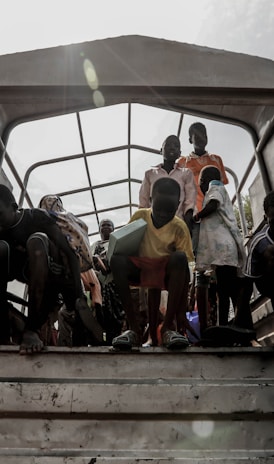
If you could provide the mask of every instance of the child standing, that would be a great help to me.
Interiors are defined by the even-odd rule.
[[[239,287],[239,279],[245,259],[245,253],[240,232],[237,225],[231,201],[221,179],[221,174],[218,168],[214,166],[206,166],[201,171],[199,181],[200,188],[204,195],[203,209],[193,217],[195,222],[201,221],[200,226],[200,232],[196,258],[196,269],[208,273],[215,271],[217,282],[218,305],[219,315],[219,325],[227,325],[230,302],[230,298],[235,308],[237,300]]]

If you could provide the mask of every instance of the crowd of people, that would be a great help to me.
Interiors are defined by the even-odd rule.
[[[168,136],[161,145],[162,163],[146,171],[139,192],[139,208],[128,221],[132,222],[142,218],[146,223],[146,230],[140,243],[138,257],[114,253],[108,261],[107,253],[110,234],[115,230],[114,223],[107,217],[99,223],[100,240],[90,245],[86,224],[72,213],[66,211],[59,195],[45,195],[37,208],[19,209],[12,192],[5,185],[0,185],[0,344],[20,343],[20,354],[40,352],[47,343],[65,346],[112,345],[115,350],[129,350],[144,343],[144,324],[140,322],[141,315],[134,301],[132,287],[146,289],[147,309],[146,346],[162,345],[168,349],[186,348],[190,343],[219,346],[257,345],[250,307],[250,301],[254,283],[261,295],[269,297],[274,306],[274,191],[267,194],[264,201],[265,225],[252,239],[247,256],[243,244],[243,240],[234,214],[233,207],[225,186],[228,182],[221,156],[205,151],[208,142],[206,127],[201,123],[193,123],[189,129],[189,140],[194,150],[187,156],[182,156],[179,137],[172,135]],[[14,333],[11,322],[14,312],[7,290],[8,282],[15,279],[27,285],[27,317],[22,318],[19,333]],[[188,311],[198,310],[199,330],[195,330],[187,316]],[[50,325],[51,330],[56,330],[54,324],[58,321],[57,337],[45,337],[44,328]],[[159,308],[164,290],[167,297],[165,308]],[[209,317],[213,300],[216,313],[216,319]],[[232,306],[234,319],[228,318]]]

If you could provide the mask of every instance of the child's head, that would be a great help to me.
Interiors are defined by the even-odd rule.
[[[3,228],[7,228],[14,224],[14,220],[16,216],[16,212],[18,208],[18,206],[14,197],[12,193],[6,186],[1,184],[0,187],[0,226]]]
[[[191,124],[189,128],[189,142],[194,145],[194,150],[203,151],[204,151],[208,141],[207,137],[207,133],[205,125],[200,122],[196,122],[192,124]]]
[[[114,224],[112,220],[108,219],[102,219],[99,224],[99,230],[101,237],[102,240],[109,240],[109,237],[110,233],[114,231]]]
[[[175,135],[169,135],[164,141],[162,145],[161,152],[162,156],[163,154],[163,159],[174,162],[177,160],[181,153],[181,146],[179,138]]]
[[[221,175],[220,171],[217,167],[213,166],[205,166],[201,171],[199,177],[199,185],[201,189],[204,194],[208,191],[209,184],[212,180],[216,180],[220,181],[221,179]]]
[[[48,194],[41,198],[41,199],[39,203],[39,208],[46,209],[47,211],[62,212],[64,211],[63,204],[61,199],[58,195],[52,194]]]
[[[274,233],[274,191],[271,191],[265,198],[263,204],[265,215],[267,221],[269,226],[272,233],[273,235]]]
[[[176,213],[179,204],[180,198],[180,185],[174,179],[167,177],[158,179],[153,185],[151,199],[152,219],[155,227],[159,228],[163,226],[172,220]]]

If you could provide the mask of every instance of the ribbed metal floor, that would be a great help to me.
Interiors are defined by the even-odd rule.
[[[107,348],[84,348],[74,349],[50,348],[43,354],[31,356],[19,356],[17,347],[0,347],[0,464],[38,464],[149,463],[241,464],[245,463],[268,464],[274,462],[274,349],[269,347],[259,348],[200,348],[192,347],[180,352],[170,352],[161,348],[145,349],[130,353],[113,353]]]

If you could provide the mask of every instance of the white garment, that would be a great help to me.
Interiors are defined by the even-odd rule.
[[[216,211],[201,220],[199,240],[196,258],[196,269],[201,271],[213,269],[217,266],[223,266],[225,265],[237,267],[241,272],[245,259],[245,253],[243,245],[243,240],[238,227],[234,213],[232,204],[227,192],[222,182],[216,181],[211,181],[207,192],[204,199],[203,207],[211,200],[217,200],[218,206]]]

